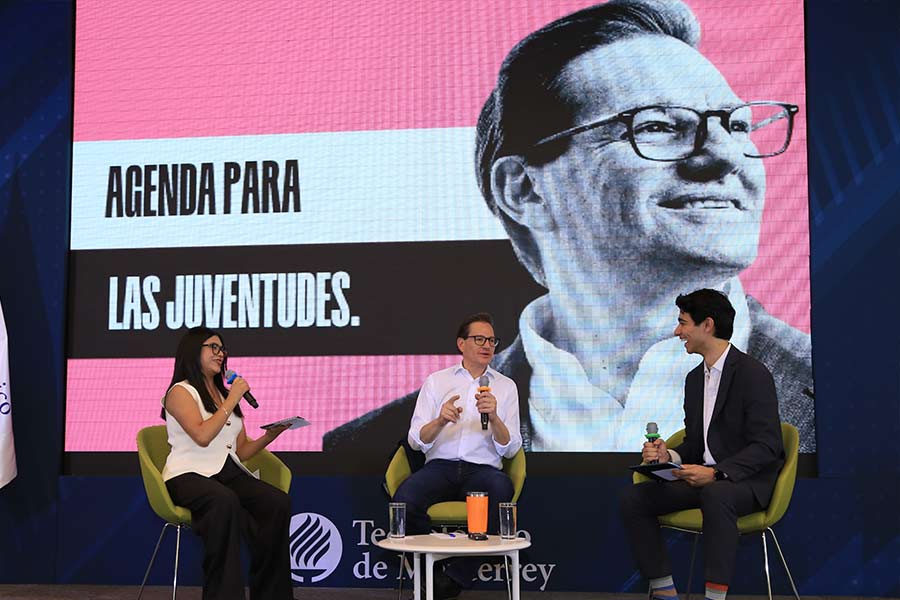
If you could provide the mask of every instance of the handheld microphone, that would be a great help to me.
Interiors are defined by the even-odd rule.
[[[653,422],[648,422],[646,426],[646,438],[648,442],[653,443],[660,438],[660,434],[658,432],[658,428],[657,423]],[[654,464],[658,463],[658,460],[653,460],[648,462],[650,464]]]
[[[479,380],[479,384],[478,391],[480,393],[487,392],[491,390],[489,383],[489,379],[486,375],[482,375]],[[487,430],[488,427],[489,417],[487,413],[481,413],[481,426],[482,430]]]
[[[255,409],[259,406],[257,401],[254,397],[249,390],[243,394],[243,398],[246,400],[249,405]],[[239,375],[235,371],[228,369],[225,374],[225,379],[228,384],[231,384]]]

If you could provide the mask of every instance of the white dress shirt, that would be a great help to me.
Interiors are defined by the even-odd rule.
[[[704,361],[704,372],[705,376],[704,395],[703,426],[704,453],[703,457],[705,465],[714,465],[716,462],[709,449],[707,441],[708,431],[715,407],[717,395],[721,380],[721,377],[726,357],[730,349],[731,345],[730,343],[716,362],[712,367],[708,367]]]
[[[498,469],[502,467],[501,457],[512,458],[522,445],[520,427],[518,394],[515,382],[489,366],[485,373],[490,381],[491,392],[497,400],[496,413],[509,431],[510,439],[506,445],[500,444],[494,439],[490,423],[486,431],[481,429],[481,417],[476,407],[475,396],[479,387],[478,382],[460,363],[429,375],[426,379],[418,396],[408,435],[409,445],[426,453],[426,462],[435,459],[460,460],[472,463],[492,465]],[[453,395],[460,395],[454,404],[462,409],[458,422],[446,424],[431,443],[426,444],[421,440],[420,433],[423,426],[437,418],[444,403]]]
[[[707,366],[704,360],[703,365],[704,369],[703,430],[704,449],[703,460],[705,465],[715,465],[716,461],[709,449],[707,441],[708,431],[714,411],[725,360],[731,347],[730,342],[712,367]],[[682,459],[676,451],[669,449],[670,461],[682,465]]]

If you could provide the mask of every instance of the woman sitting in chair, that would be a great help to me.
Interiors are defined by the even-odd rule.
[[[163,470],[163,478],[174,503],[191,511],[193,528],[202,539],[204,546],[203,600],[244,599],[244,583],[241,572],[239,544],[243,533],[250,549],[250,600],[289,600],[293,598],[288,545],[289,525],[291,514],[289,495],[255,477],[241,464],[279,436],[286,428],[269,429],[260,439],[250,439],[245,433],[239,402],[250,386],[238,376],[226,390],[222,375],[226,369],[227,354],[221,335],[205,327],[189,329],[178,344],[172,381],[161,404],[171,450]]]

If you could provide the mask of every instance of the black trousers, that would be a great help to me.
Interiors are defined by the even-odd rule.
[[[729,586],[733,572],[738,540],[737,518],[762,509],[747,484],[728,481],[717,481],[703,487],[695,488],[682,481],[672,482],[650,482],[629,486],[620,494],[620,508],[628,540],[634,557],[643,576],[650,579],[671,575],[672,571],[657,516],[684,509],[700,508],[703,515],[703,535],[706,581]]]
[[[166,484],[174,503],[192,511],[192,528],[203,539],[204,549],[203,569],[204,573],[203,600],[244,600],[244,588],[240,560],[240,541],[243,536],[250,549],[250,600],[289,600],[293,598],[288,542],[291,511],[289,496],[274,486],[251,477],[229,458],[219,473],[208,478],[195,473],[184,474],[169,480]]]

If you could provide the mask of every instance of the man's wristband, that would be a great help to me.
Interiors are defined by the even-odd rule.
[[[717,469],[717,468],[713,467],[714,471],[714,480],[719,481],[723,481],[728,479],[728,475],[724,472]]]

